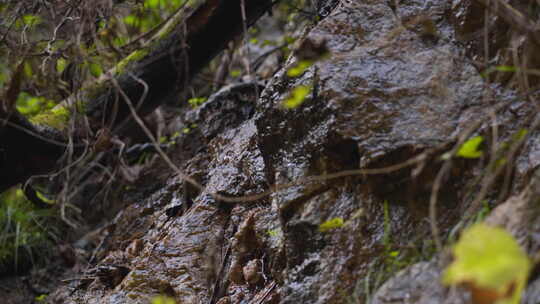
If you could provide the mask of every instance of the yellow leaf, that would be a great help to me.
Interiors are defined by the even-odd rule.
[[[176,301],[172,298],[165,296],[157,296],[152,299],[151,304],[176,304]]]
[[[301,61],[300,61],[295,65],[289,69],[287,71],[287,76],[292,77],[296,77],[302,75],[314,62],[310,60],[303,60]]]
[[[511,235],[502,228],[494,227],[479,223],[465,230],[460,239],[453,248],[454,262],[448,266],[443,275],[443,283],[447,285],[463,284],[473,292],[473,298],[485,300],[488,295],[500,303],[518,304],[520,299],[522,290],[526,284],[531,265],[529,258]]]

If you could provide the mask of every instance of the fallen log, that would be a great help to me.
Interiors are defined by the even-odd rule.
[[[87,85],[51,110],[34,117],[29,121],[15,110],[9,113],[0,110],[0,193],[15,185],[25,181],[33,175],[49,173],[57,167],[58,162],[67,150],[76,151],[84,149],[83,139],[103,128],[114,130],[131,117],[130,102],[135,106],[139,115],[149,114],[169,97],[177,95],[186,88],[195,75],[203,69],[230,41],[234,39],[261,17],[275,3],[271,0],[196,0],[190,2],[171,17],[146,45],[132,53],[94,83]]]

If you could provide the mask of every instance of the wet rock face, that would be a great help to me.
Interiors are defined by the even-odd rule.
[[[319,17],[320,18],[324,18],[328,16],[332,11],[339,3],[339,0],[318,0],[314,1],[315,4],[315,8]]]
[[[286,71],[308,53],[301,47],[263,89],[257,85],[245,84],[223,89],[210,98],[207,104],[182,116],[177,123],[180,129],[188,125],[192,130],[182,135],[173,154],[184,172],[202,183],[204,189],[190,190],[176,177],[168,177],[163,188],[142,199],[138,199],[117,218],[114,239],[118,241],[115,256],[110,251],[104,261],[130,270],[112,282],[95,281],[69,298],[80,303],[146,303],[153,294],[167,294],[182,303],[364,303],[385,274],[403,264],[429,258],[433,248],[427,215],[429,195],[439,163],[431,159],[421,168],[403,170],[380,176],[348,176],[295,185],[271,194],[268,198],[234,204],[218,202],[209,194],[220,193],[234,198],[262,192],[271,185],[288,183],[307,176],[322,175],[358,168],[382,167],[399,163],[425,151],[451,141],[475,119],[490,100],[483,97],[486,87],[454,35],[455,21],[449,12],[458,5],[445,0],[415,1],[342,1],[316,1],[334,8],[330,14],[306,34],[304,45],[323,45],[330,55],[316,62],[299,77],[288,77]],[[375,294],[374,303],[426,303],[446,295],[437,282],[439,271],[434,262],[423,262],[401,273]],[[439,227],[444,231],[455,224],[460,212],[461,188],[470,174],[464,170],[448,176],[439,194]],[[308,85],[312,90],[300,107],[286,110],[281,104],[298,85]],[[523,176],[537,163],[538,142],[530,139],[525,146],[530,156],[520,158]],[[121,238],[124,231],[138,231],[137,240]],[[323,230],[320,225],[334,220],[342,224]],[[512,113],[506,113],[507,129],[519,128],[511,124]]]
[[[311,175],[321,175],[359,167],[380,167],[406,160],[420,151],[434,147],[453,138],[463,128],[459,119],[470,109],[480,105],[483,84],[474,67],[467,63],[461,48],[455,44],[444,13],[448,6],[446,1],[408,2],[395,9],[383,1],[360,2],[343,1],[341,5],[305,37],[314,41],[325,41],[332,56],[317,63],[299,78],[288,78],[283,70],[266,89],[260,101],[261,111],[255,116],[259,134],[259,145],[266,164],[268,180],[278,184]],[[390,223],[393,243],[400,244],[417,241],[430,234],[426,222],[427,197],[421,195],[422,187],[431,188],[431,179],[428,174],[419,186],[411,183],[409,174],[398,174],[372,182],[373,178],[360,179],[355,177],[299,186],[274,194],[272,198],[279,212],[287,262],[282,290],[283,303],[342,303],[348,299],[362,301],[362,294],[356,284],[368,275],[370,263],[383,253],[381,249],[384,236],[383,202],[390,202]],[[437,28],[438,39],[428,39],[414,27],[404,29],[396,20],[396,14],[413,23],[417,16],[430,19]],[[299,85],[311,85],[313,90],[300,108],[286,111],[281,105],[290,90]],[[447,187],[441,198],[441,208],[449,208],[441,219],[442,225],[451,223],[457,184]],[[332,218],[342,218],[348,225],[344,228],[322,234],[318,225]]]

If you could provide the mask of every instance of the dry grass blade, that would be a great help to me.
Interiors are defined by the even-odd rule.
[[[536,45],[540,46],[540,32],[533,22],[532,22],[525,16],[520,12],[507,3],[501,0],[476,0],[480,3],[485,6],[485,7],[494,11],[496,15],[497,15],[521,32],[526,34],[533,40]]]

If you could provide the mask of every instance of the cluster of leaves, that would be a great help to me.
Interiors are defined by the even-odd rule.
[[[116,65],[118,61],[137,48],[145,38],[141,34],[149,31],[163,23],[170,15],[184,5],[187,0],[146,0],[144,1],[129,2],[122,8],[111,10],[98,4],[85,4],[77,6],[69,2],[64,6],[56,7],[57,13],[52,13],[47,5],[35,3],[10,2],[5,4],[0,4],[0,27],[5,43],[0,43],[0,85],[7,83],[19,62],[24,58],[24,80],[16,106],[23,114],[31,116],[49,108],[83,85],[87,81],[98,77],[105,71]],[[62,20],[57,16],[63,16]]]

